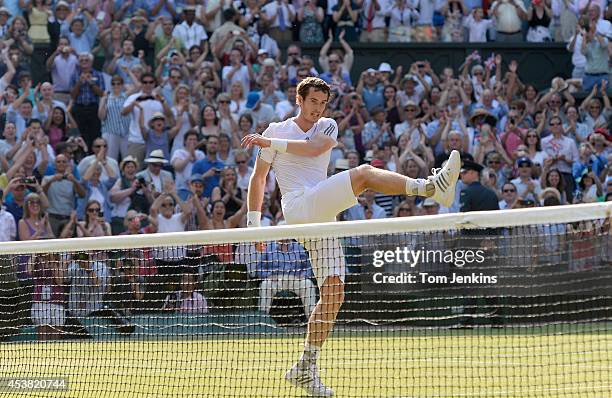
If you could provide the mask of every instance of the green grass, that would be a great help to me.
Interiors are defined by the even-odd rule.
[[[392,336],[390,332],[364,333],[338,333],[328,341],[320,361],[324,382],[336,389],[336,397],[582,397],[612,397],[612,335],[608,329],[569,333],[560,329],[545,334],[479,330],[450,332],[432,331],[406,332]],[[21,396],[76,397],[283,397],[305,396],[284,382],[283,374],[298,357],[302,341],[301,335],[289,336],[272,338],[218,338],[164,341],[150,340],[83,341],[52,343],[22,343],[0,344],[0,377],[14,376],[69,377],[71,392]],[[4,393],[0,392],[0,397],[17,396]]]

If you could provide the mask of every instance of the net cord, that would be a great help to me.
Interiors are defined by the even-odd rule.
[[[151,234],[145,235],[22,241],[0,243],[0,255],[31,253],[69,252],[95,250],[131,249],[142,248],[270,241],[292,238],[299,239],[322,239],[334,237],[352,237],[385,234],[483,228],[495,228],[542,224],[568,223],[612,217],[612,201],[599,203],[494,211],[444,214],[431,216],[338,222],[268,227]]]

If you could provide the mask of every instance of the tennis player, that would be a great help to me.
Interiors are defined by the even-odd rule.
[[[412,179],[400,174],[366,165],[362,165],[327,178],[327,172],[331,151],[337,144],[338,128],[335,120],[322,117],[330,97],[330,86],[319,78],[310,77],[301,81],[297,88],[296,101],[300,108],[298,116],[279,123],[271,123],[263,135],[251,134],[243,137],[242,146],[247,148],[253,145],[261,147],[249,185],[247,223],[249,227],[260,227],[261,212],[265,183],[271,166],[274,170],[282,195],[282,209],[287,224],[335,222],[337,214],[358,203],[356,197],[365,190],[369,189],[385,194],[419,195],[432,198],[444,206],[449,207],[455,199],[455,187],[461,167],[460,154],[456,151],[452,152],[445,166],[426,179]],[[325,386],[319,376],[317,361],[322,347],[333,327],[337,315],[344,300],[345,259],[339,240],[335,238],[304,240],[320,291],[320,299],[310,316],[304,350],[300,360],[284,375],[287,381],[305,390],[312,396],[333,396],[333,390]]]

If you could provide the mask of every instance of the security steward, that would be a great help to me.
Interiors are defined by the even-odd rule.
[[[470,160],[465,159],[461,170],[460,177],[462,181],[466,186],[460,193],[460,212],[499,210],[498,199],[494,191],[484,186],[480,182],[480,175],[483,169],[483,166]]]
[[[498,294],[494,286],[479,286],[472,284],[466,284],[462,286],[465,297],[471,297],[465,300],[464,317],[459,319],[459,327],[471,327],[475,324],[488,324],[496,328],[503,323],[498,311],[499,307]],[[483,166],[468,159],[464,159],[460,175],[465,187],[460,194],[460,212],[499,210],[498,199],[495,192],[479,183]],[[498,237],[500,233],[497,229],[485,228],[483,229],[465,229],[461,231],[463,249],[470,250],[483,250],[485,261],[480,264],[468,264],[457,272],[469,275],[473,272],[477,273],[481,272],[492,277],[496,273]]]

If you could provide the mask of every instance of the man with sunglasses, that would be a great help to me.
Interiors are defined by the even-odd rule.
[[[532,178],[532,161],[527,157],[521,157],[516,161],[519,176],[511,181],[516,187],[518,196],[522,199],[528,199],[534,201],[537,199],[541,191],[540,183]]]
[[[169,106],[164,98],[160,95],[159,90],[156,90],[157,84],[155,76],[150,73],[145,73],[141,76],[142,90],[128,97],[124,104],[122,115],[126,116],[131,114],[128,139],[128,154],[136,158],[139,164],[143,164],[146,152],[146,147],[144,139],[140,129],[140,111],[144,112],[144,124],[146,127],[155,113],[160,112],[166,115],[172,114]],[[135,106],[138,102],[139,107]],[[169,124],[173,124],[171,120]]]
[[[97,160],[102,167],[102,173],[100,179],[101,183],[107,181],[109,177],[109,168],[113,170],[115,176],[119,176],[120,174],[119,166],[116,160],[108,156],[107,157],[108,145],[105,139],[100,137],[93,142],[92,149],[93,154],[85,157],[79,162],[77,167],[78,169],[79,175],[84,175],[86,170],[88,169],[92,162]]]
[[[562,119],[558,116],[552,116],[549,121],[550,130],[552,134],[542,139],[541,144],[542,150],[545,154],[544,164],[550,169],[558,169],[564,179],[566,190],[568,196],[567,201],[571,203],[575,186],[575,182],[572,173],[572,169],[573,163],[579,159],[579,154],[575,140],[564,135],[564,130],[562,124]]]
[[[518,199],[517,190],[516,186],[511,182],[507,182],[502,186],[501,195],[503,199],[498,203],[500,210],[512,209]]]

